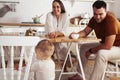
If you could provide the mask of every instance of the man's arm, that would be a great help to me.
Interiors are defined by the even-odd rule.
[[[105,43],[102,44],[96,47],[92,48],[87,51],[85,55],[87,59],[89,57],[91,53],[95,53],[99,50],[101,49],[105,49],[108,50],[112,48],[110,47],[112,47],[116,37],[116,35],[111,35],[105,38]]]
[[[93,29],[87,26],[84,30],[77,32],[81,35],[78,37],[86,37]]]
[[[116,35],[109,35],[111,36],[107,36],[105,39],[105,43],[102,44],[98,46],[91,49],[91,52],[94,53],[101,49],[105,49],[108,50],[112,48],[110,47],[112,47],[116,37]]]
[[[75,33],[78,34],[79,34],[79,38],[82,37],[86,37],[93,29],[87,26],[84,30],[77,32],[72,32],[69,36],[69,38],[73,38],[70,36]]]

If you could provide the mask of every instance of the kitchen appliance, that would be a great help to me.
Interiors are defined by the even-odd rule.
[[[80,20],[79,25],[87,25],[89,21],[89,17],[90,19],[89,14],[90,13],[85,12],[87,13],[84,13],[81,15],[82,19]]]

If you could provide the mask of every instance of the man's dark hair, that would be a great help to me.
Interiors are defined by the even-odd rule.
[[[58,2],[60,5],[61,9],[61,13],[65,13],[66,11],[64,6],[61,0],[54,0],[53,3],[56,2]]]
[[[107,3],[101,0],[98,0],[94,2],[92,6],[93,7],[94,7],[98,9],[102,8],[102,7],[106,9],[107,4],[105,4]]]

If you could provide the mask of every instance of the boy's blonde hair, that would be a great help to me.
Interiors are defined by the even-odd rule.
[[[35,48],[36,54],[38,54],[42,55],[47,58],[47,57],[51,57],[53,55],[54,51],[54,47],[53,43],[46,39],[45,39],[43,40],[42,40],[37,44]]]

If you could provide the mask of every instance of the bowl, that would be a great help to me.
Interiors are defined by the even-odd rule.
[[[73,34],[70,36],[74,39],[78,39],[79,38],[79,34]]]

